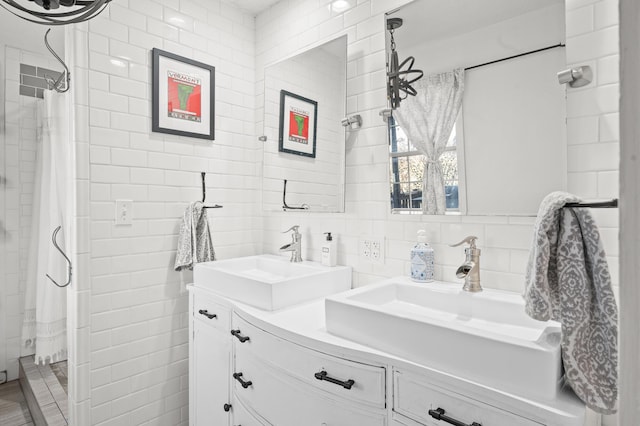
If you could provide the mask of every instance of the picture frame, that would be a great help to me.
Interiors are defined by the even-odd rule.
[[[285,90],[280,90],[280,97],[279,138],[279,151],[302,156],[316,158],[317,102]]]
[[[152,48],[152,131],[157,132],[203,139],[214,140],[215,122],[214,118],[215,90],[215,67],[156,48]]]

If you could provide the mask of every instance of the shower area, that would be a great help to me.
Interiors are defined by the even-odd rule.
[[[68,425],[67,322],[67,288],[73,273],[67,253],[71,253],[73,147],[70,135],[69,94],[51,89],[54,84],[64,92],[66,81],[63,64],[46,48],[43,37],[46,29],[13,20],[8,28],[0,29],[0,74],[2,81],[0,92],[0,257],[0,401],[0,424],[17,426],[25,424]],[[64,31],[58,30],[49,37],[52,51],[64,58]],[[22,397],[12,395],[20,390]]]

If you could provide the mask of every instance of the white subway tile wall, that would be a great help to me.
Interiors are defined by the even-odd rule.
[[[120,0],[88,24],[75,27],[73,57],[77,88],[91,88],[74,92],[77,117],[87,118],[76,122],[78,198],[78,248],[80,259],[77,293],[77,339],[71,343],[73,415],[79,424],[106,425],[138,424],[180,425],[187,424],[187,297],[182,289],[192,275],[173,272],[172,267],[179,221],[186,204],[200,197],[199,171],[207,171],[207,199],[225,206],[210,213],[214,244],[220,258],[274,252],[288,238],[280,233],[295,223],[301,226],[305,259],[319,260],[323,232],[332,231],[337,236],[339,263],[354,266],[354,286],[363,286],[389,276],[407,274],[409,253],[417,229],[426,228],[436,251],[436,272],[439,279],[454,281],[454,270],[463,258],[462,250],[447,247],[469,233],[479,236],[483,254],[483,285],[521,292],[533,222],[532,218],[456,217],[390,215],[388,201],[386,129],[377,112],[386,107],[383,13],[405,4],[407,0],[364,0],[343,14],[332,13],[324,0],[283,0],[255,18],[237,11],[225,1],[172,1]],[[265,213],[261,211],[260,176],[262,120],[263,66],[343,34],[348,34],[348,114],[361,113],[364,127],[349,143],[347,158],[346,210],[345,214]],[[597,75],[592,85],[568,91],[570,159],[569,190],[584,196],[615,195],[616,188],[610,188],[617,172],[617,25],[614,0],[567,0],[567,49],[572,65],[590,64]],[[150,132],[150,48],[158,47],[216,66],[216,141],[208,142]],[[617,268],[617,215],[597,211],[612,268]],[[366,262],[358,254],[358,239],[372,235],[385,237],[385,263]],[[120,197],[134,200],[134,225],[114,226],[115,199]]]
[[[70,342],[70,361],[72,415],[78,424],[105,425],[139,424],[186,425],[188,421],[188,343],[187,296],[183,286],[192,280],[192,273],[172,271],[180,219],[188,203],[202,198],[200,172],[206,172],[207,201],[225,206],[209,212],[214,244],[219,258],[256,254],[261,248],[261,223],[256,196],[259,192],[258,163],[262,157],[255,136],[255,103],[254,18],[217,1],[161,2],[123,0],[109,6],[101,16],[71,30],[75,83],[78,92],[86,85],[87,93],[75,93],[77,165],[77,242],[80,259],[78,283],[72,296],[79,311],[74,326],[77,338]],[[216,141],[206,141],[151,132],[151,49],[155,47],[213,65],[216,69]],[[115,199],[133,199],[133,225],[115,226]]]

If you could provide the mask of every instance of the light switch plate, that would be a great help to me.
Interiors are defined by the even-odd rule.
[[[131,225],[133,222],[133,201],[120,199],[121,200],[116,200],[115,223],[117,225]]]

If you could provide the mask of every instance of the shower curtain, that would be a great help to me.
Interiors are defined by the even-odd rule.
[[[66,317],[66,289],[57,286],[46,277],[47,273],[60,284],[67,282],[67,264],[64,258],[55,248],[52,243],[52,234],[56,227],[62,226],[57,236],[58,245],[69,257],[70,226],[69,191],[71,160],[71,144],[66,99],[67,95],[45,90],[44,99],[38,107],[38,144],[30,241],[27,263],[25,309],[22,338],[26,353],[35,353],[35,362],[39,364],[62,361],[67,358]]]

